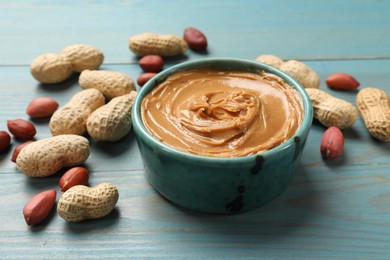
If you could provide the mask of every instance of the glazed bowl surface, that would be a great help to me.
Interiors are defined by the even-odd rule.
[[[255,209],[274,199],[286,189],[299,167],[299,163],[312,122],[312,106],[305,90],[297,81],[285,73],[271,66],[257,62],[239,59],[220,58],[218,59],[205,59],[181,63],[171,67],[158,74],[146,83],[139,92],[135,100],[132,111],[132,119],[134,131],[145,169],[146,177],[155,190],[170,201],[185,208],[206,213],[221,214],[229,214],[243,212]],[[302,123],[292,138],[272,149],[258,154],[239,157],[223,158],[203,156],[187,153],[173,148],[159,141],[148,131],[142,121],[141,112],[142,101],[149,92],[171,75],[184,70],[198,69],[201,68],[251,72],[257,72],[262,71],[277,75],[298,92],[302,100],[303,114]]]

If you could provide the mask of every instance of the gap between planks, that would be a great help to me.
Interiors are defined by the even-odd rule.
[[[373,56],[371,57],[367,56],[363,56],[361,57],[341,58],[331,58],[333,57],[327,58],[293,58],[295,57],[289,58],[290,60],[311,61],[354,61],[375,60],[390,60],[390,56]],[[138,63],[136,62],[110,62],[106,63],[102,63],[105,65],[135,65]],[[0,67],[28,67],[31,65],[27,64],[0,64]],[[182,61],[178,61],[171,64],[177,64],[181,62]]]

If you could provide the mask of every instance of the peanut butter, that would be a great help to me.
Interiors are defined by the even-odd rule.
[[[301,99],[297,91],[275,75],[263,72],[256,73],[199,69],[179,72],[169,77],[145,97],[142,103],[141,114],[143,122],[148,131],[162,142],[172,147],[182,151],[199,155],[215,157],[237,157],[260,153],[271,149],[285,142],[295,134],[302,121],[303,111]]]

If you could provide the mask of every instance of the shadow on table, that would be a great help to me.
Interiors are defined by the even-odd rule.
[[[315,205],[314,201],[321,204],[321,198],[311,185],[311,183],[308,179],[306,170],[301,167],[300,168],[294,179],[285,192],[272,201],[258,209],[248,212],[232,215],[218,215],[204,214],[190,211],[166,201],[184,214],[180,218],[181,223],[190,226],[187,232],[202,233],[206,233],[210,236],[217,236],[218,240],[252,239],[254,243],[264,241],[264,239],[271,240],[278,240],[278,237],[288,236],[289,234],[311,222],[311,218],[315,218]],[[305,205],[305,198],[308,198],[308,203]],[[177,215],[175,217],[177,221]]]
[[[89,135],[88,137],[92,149],[96,149],[107,156],[111,157],[115,157],[119,155],[123,154],[129,150],[136,144],[136,140],[132,129],[126,136],[119,140],[115,142],[101,141],[97,141],[93,140]]]
[[[61,92],[66,90],[72,87],[78,83],[78,80],[80,73],[73,73],[69,78],[64,81],[60,83],[52,84],[48,84],[40,83],[39,86],[41,89],[50,92]]]
[[[77,234],[89,232],[95,232],[98,230],[102,230],[107,229],[111,230],[112,226],[115,226],[118,222],[120,218],[120,211],[118,207],[115,207],[112,212],[108,215],[102,218],[96,219],[87,219],[80,222],[67,222],[65,223],[65,227],[66,231]]]
[[[372,141],[375,145],[381,149],[386,151],[389,152],[390,152],[390,142],[384,142],[380,140],[376,139],[373,137],[371,137]]]

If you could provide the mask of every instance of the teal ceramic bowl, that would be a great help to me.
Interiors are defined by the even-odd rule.
[[[304,89],[295,79],[275,68],[258,62],[236,59],[204,59],[179,64],[163,71],[146,83],[139,92],[133,106],[132,116],[134,131],[145,168],[146,177],[151,184],[159,193],[170,201],[185,208],[207,213],[222,214],[229,214],[243,212],[255,209],[274,199],[285,190],[297,170],[299,163],[312,122],[312,108],[309,97]],[[260,154],[241,157],[227,158],[220,158],[201,156],[183,152],[170,147],[162,143],[151,135],[143,124],[141,116],[141,104],[143,99],[152,89],[171,75],[179,71],[192,69],[205,68],[254,72],[263,71],[277,75],[298,91],[302,99],[304,114],[302,124],[293,137],[286,142],[270,150]]]

